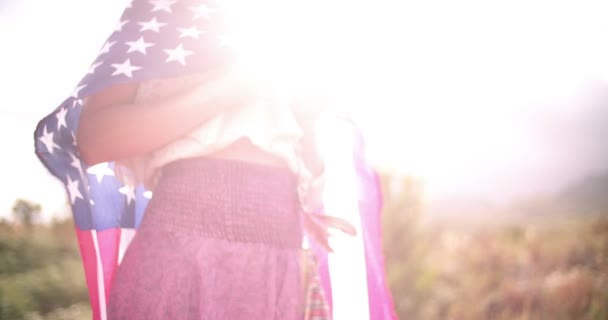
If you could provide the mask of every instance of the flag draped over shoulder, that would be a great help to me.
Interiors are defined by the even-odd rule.
[[[165,78],[217,70],[231,63],[234,57],[222,36],[221,1],[202,0],[135,0],[125,10],[116,28],[104,44],[96,59],[71,95],[50,114],[39,122],[34,134],[36,154],[50,172],[64,183],[71,206],[84,267],[94,319],[106,319],[106,305],[113,276],[141,221],[148,201],[152,195],[141,185],[126,184],[115,177],[114,163],[109,162],[88,166],[81,160],[76,145],[76,134],[84,99],[114,84],[136,82],[154,78]],[[366,219],[362,220],[366,257],[369,251],[371,264],[381,261],[381,252],[376,241],[379,236],[376,231],[366,232]],[[378,183],[369,177],[374,175],[365,163],[357,166],[367,168],[361,171],[361,183],[370,185],[373,192],[379,192]],[[384,272],[375,266],[368,267],[373,282],[384,281]],[[363,210],[368,218],[378,223],[379,205]],[[328,272],[322,274],[324,284],[329,283],[331,276]],[[386,299],[372,292],[374,285],[370,285],[370,294]],[[370,313],[371,319],[390,319],[377,317]]]
[[[134,0],[125,10],[115,30],[107,40],[86,74],[68,98],[52,113],[40,121],[35,132],[35,147],[38,157],[51,173],[65,184],[74,217],[94,319],[105,319],[105,307],[114,273],[141,220],[150,195],[142,186],[125,184],[114,177],[114,164],[110,162],[89,167],[80,159],[75,140],[83,99],[114,84],[142,81],[153,78],[163,78],[203,72],[220,67],[230,62],[230,52],[223,48],[220,27],[217,17],[217,5],[209,1]]]

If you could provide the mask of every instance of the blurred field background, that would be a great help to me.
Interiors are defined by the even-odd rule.
[[[608,88],[607,5],[601,1],[525,1],[442,0],[436,1],[342,1],[349,10],[339,9],[337,26],[344,30],[336,44],[346,41],[348,54],[340,59],[357,66],[344,73],[335,90],[346,95],[344,102],[364,131],[371,160],[381,171],[385,198],[383,232],[387,272],[397,311],[401,319],[428,320],[433,319],[608,320]],[[0,175],[0,320],[71,320],[90,319],[87,292],[73,224],[66,209],[64,189],[56,179],[50,178],[34,155],[32,133],[37,122],[72,92],[118,19],[126,0],[0,0],[0,40],[9,49],[0,51],[0,88],[7,88],[0,95],[0,142],[4,155]]]
[[[432,217],[423,214],[425,205],[421,201],[422,186],[414,179],[393,177],[385,177],[384,241],[389,281],[398,313],[401,319],[608,319],[608,206],[597,207],[589,193],[604,194],[596,199],[598,205],[605,201],[608,179],[604,179],[604,190],[589,189],[578,197],[587,201],[577,208],[574,200],[561,204],[562,210],[552,205],[567,197],[531,201],[506,208],[485,207],[486,212],[464,211],[454,214],[463,207],[453,204],[449,217],[438,213]],[[570,190],[570,196],[578,191]]]
[[[485,213],[478,213],[479,204],[471,201],[464,204],[446,203],[438,209],[425,201],[423,184],[415,178],[384,174],[382,178],[385,199],[384,216],[384,248],[390,285],[399,319],[541,319],[608,320],[608,208],[605,204],[608,178],[595,177],[568,189],[568,194],[558,194],[555,198],[533,199],[505,208],[484,207]],[[24,200],[17,200],[13,208],[13,218],[0,222],[0,319],[59,320],[91,319],[83,272],[71,218],[37,224],[40,206]]]

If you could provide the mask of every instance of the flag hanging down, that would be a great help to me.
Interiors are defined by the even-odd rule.
[[[115,84],[137,82],[155,78],[166,78],[220,70],[232,63],[235,55],[222,36],[223,24],[221,1],[203,0],[134,0],[125,10],[114,31],[103,45],[97,57],[70,96],[51,113],[39,122],[34,134],[36,154],[50,172],[64,183],[73,213],[94,319],[106,319],[106,304],[114,274],[142,219],[151,193],[141,185],[125,184],[114,176],[114,163],[110,162],[89,166],[80,158],[76,144],[76,134],[84,99]]]
[[[326,185],[323,203],[326,212],[344,219],[352,223],[358,232],[355,238],[336,238],[332,245],[336,252],[329,254],[319,246],[312,244],[319,263],[319,272],[323,289],[329,301],[333,319],[384,320],[396,320],[397,316],[386,277],[382,244],[381,219],[382,205],[382,192],[378,175],[365,157],[365,146],[363,136],[354,122],[347,116],[337,116],[323,127],[332,134],[324,135],[324,149],[326,172]]]

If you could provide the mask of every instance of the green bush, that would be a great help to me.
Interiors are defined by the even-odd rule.
[[[49,225],[30,226],[26,228],[19,225],[7,226],[5,221],[0,236],[0,319],[15,320],[37,317],[44,319],[66,319],[68,313],[85,308],[90,316],[90,310],[88,306],[88,295],[84,279],[84,273],[71,221],[56,221]]]

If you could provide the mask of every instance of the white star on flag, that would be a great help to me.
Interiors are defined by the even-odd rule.
[[[126,43],[129,47],[127,53],[132,53],[130,52],[136,51],[141,53],[145,55],[147,52],[147,48],[152,46],[155,44],[145,42],[145,41],[142,35],[138,40],[126,42]]]
[[[95,175],[98,182],[100,184],[102,180],[105,175],[112,176],[114,176],[114,172],[109,168],[109,164],[106,162],[102,163],[100,163],[90,167],[87,169],[87,173],[90,174]]]
[[[144,191],[143,194],[144,198],[151,199],[153,195],[153,192],[148,190]]]
[[[103,46],[100,52],[100,56],[102,54],[108,53],[113,45],[117,42],[114,41],[107,41]]]
[[[101,61],[93,63],[91,66],[90,66],[88,71],[87,74],[93,74],[95,72],[96,68],[100,66],[100,65],[104,63]]]
[[[77,198],[84,199],[79,189],[79,182],[78,180],[72,181],[69,175],[67,175],[67,187],[71,203],[74,204]]]
[[[75,132],[71,132],[72,140],[73,147],[74,146],[76,147],[77,146],[77,142],[76,137],[74,133]]]
[[[80,176],[82,176],[82,172],[83,172],[81,164],[81,161],[75,156],[71,153],[69,153],[70,156],[72,160],[73,161],[69,164],[73,167],[77,169],[78,169]]]
[[[177,29],[180,33],[179,38],[190,37],[194,39],[199,39],[199,37],[203,32],[195,27],[190,27],[192,28],[177,28]]]
[[[207,19],[211,16],[210,15],[216,10],[211,8],[205,4],[201,4],[198,6],[194,7],[190,7],[190,10],[194,12],[193,20],[197,20],[198,18],[205,17],[203,18]]]
[[[59,146],[54,142],[54,133],[52,132],[48,132],[47,128],[45,125],[43,129],[43,134],[39,139],[45,146],[49,153],[53,154],[54,150],[54,148],[58,148],[59,150]]]
[[[114,32],[118,32],[122,31],[123,26],[125,25],[130,21],[128,20],[122,20],[124,21],[120,21],[115,28]]]
[[[72,92],[71,97],[76,98],[76,100],[79,96],[80,92],[83,88],[87,86],[87,84],[83,84],[76,87]]]
[[[168,49],[164,50],[168,55],[166,62],[177,61],[181,64],[184,65],[186,64],[185,59],[188,56],[193,54],[193,51],[184,50],[182,44],[179,44],[176,48],[172,50]]]
[[[156,17],[155,17],[149,21],[145,22],[141,22],[137,23],[141,26],[140,32],[147,31],[145,30],[150,30],[155,32],[159,32],[160,31],[160,27],[167,25],[167,23],[162,23],[157,21]]]
[[[67,108],[61,108],[57,114],[56,113],[57,123],[57,128],[58,132],[62,127],[66,127],[67,129],[66,116],[68,111]]]
[[[135,71],[141,69],[141,67],[131,65],[130,60],[131,59],[127,59],[126,61],[121,64],[112,64],[112,67],[116,69],[115,70],[112,75],[113,76],[123,74],[131,79],[133,75],[132,76],[133,71]]]
[[[118,190],[121,194],[122,194],[126,196],[128,206],[131,202],[131,201],[135,201],[135,189],[133,186],[125,185]]]
[[[150,2],[154,7],[151,12],[162,11],[166,11],[167,13],[171,13],[171,6],[177,2],[174,0],[151,0]]]

